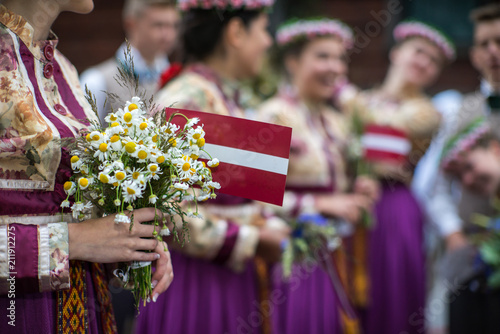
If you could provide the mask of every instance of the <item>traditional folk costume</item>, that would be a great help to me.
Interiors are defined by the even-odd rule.
[[[302,213],[314,213],[314,196],[346,192],[349,183],[346,175],[345,156],[348,139],[349,123],[346,117],[326,103],[310,103],[299,98],[293,87],[284,86],[277,95],[263,104],[259,110],[259,119],[292,128],[292,142],[284,203],[282,207],[272,207],[277,215],[288,221],[295,219]],[[344,258],[339,249],[334,256],[329,256],[324,263],[300,263],[294,264],[290,278],[284,278],[281,264],[276,264],[272,269],[272,284],[271,295],[279,295],[283,297],[274,304],[273,325],[273,333],[309,333],[313,334],[328,333],[357,333],[356,321],[347,317],[346,312],[340,305],[349,306],[348,301],[342,287],[345,282]],[[331,36],[340,38],[347,47],[352,41],[352,34],[349,28],[337,20],[322,19],[300,21],[285,25],[278,30],[277,41],[282,48],[288,43],[304,37]],[[334,283],[339,284],[335,290]],[[335,272],[330,272],[333,267]]]
[[[364,329],[367,333],[381,334],[406,332],[417,333],[421,330],[424,322],[420,311],[425,309],[425,258],[423,232],[424,213],[409,187],[415,166],[426,151],[440,124],[440,115],[433,106],[429,98],[423,94],[399,99],[388,97],[376,89],[360,93],[354,93],[346,89],[340,97],[347,112],[355,113],[366,124],[363,145],[366,159],[371,163],[372,171],[382,184],[382,193],[375,210],[375,224],[369,232],[367,244],[368,280],[367,305],[363,307]],[[394,35],[397,42],[415,36],[427,38],[438,46],[449,60],[454,57],[454,49],[440,33],[422,23],[413,21],[401,24],[395,28]]]
[[[280,223],[278,219],[271,218],[266,220],[261,215],[261,206],[253,201],[228,195],[218,194],[217,199],[207,201],[198,208],[204,219],[189,219],[190,239],[180,251],[171,250],[172,261],[176,277],[168,291],[160,296],[156,303],[140,309],[136,331],[147,333],[239,333],[260,333],[267,328],[268,320],[260,306],[259,283],[258,274],[254,258],[259,239],[258,221],[262,224]],[[196,63],[185,68],[179,76],[166,85],[157,96],[158,105],[238,117],[244,117],[243,111],[238,104],[238,84],[219,77],[214,71],[201,63]],[[258,266],[265,270],[265,266]]]
[[[345,191],[347,186],[344,167],[344,155],[347,132],[347,123],[342,114],[325,105],[314,105],[305,103],[292,94],[281,92],[279,95],[264,103],[260,109],[260,119],[293,128],[291,153],[287,178],[287,189],[283,208],[275,208],[276,213],[288,220],[296,218],[301,212],[314,210],[311,206],[311,196]],[[318,263],[311,267],[298,264],[294,266],[291,277],[286,281],[282,274],[281,263],[274,266],[272,275],[273,283],[271,295],[281,292],[283,303],[276,305],[273,320],[273,333],[342,333],[339,305],[332,283],[332,279]]]
[[[10,305],[15,305],[13,313],[15,321],[4,316],[0,323],[0,333],[112,333],[116,332],[107,283],[102,265],[79,261],[69,261],[68,248],[68,223],[74,222],[71,214],[66,213],[61,216],[60,204],[67,198],[63,186],[72,174],[69,156],[61,147],[59,139],[78,136],[78,131],[85,128],[94,116],[83,95],[76,71],[69,61],[56,50],[58,40],[52,31],[47,41],[37,41],[33,39],[34,29],[26,20],[0,5],[0,231],[0,305],[3,315]]]

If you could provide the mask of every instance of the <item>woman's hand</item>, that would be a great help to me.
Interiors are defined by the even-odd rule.
[[[273,263],[277,262],[281,260],[282,248],[282,243],[290,237],[290,228],[280,229],[270,228],[265,226],[259,229],[259,241],[257,247],[256,254],[262,258],[268,263]]]
[[[161,212],[157,211],[153,208],[146,208],[133,211],[133,226],[130,231],[130,224],[116,224],[114,221],[115,214],[97,219],[93,219],[80,223],[76,223],[68,224],[69,236],[69,256],[70,260],[79,260],[102,263],[107,263],[137,261],[153,261],[162,259],[163,247],[161,252],[158,251],[159,240],[152,238],[155,226],[141,223],[155,220],[155,214],[162,216]],[[160,227],[156,227],[157,232],[160,233]],[[143,251],[154,251],[149,253]],[[129,214],[132,220],[132,213]]]
[[[369,211],[372,203],[372,202],[367,196],[358,194],[335,194],[331,195],[315,196],[315,208],[322,214],[328,216],[342,218],[352,223],[356,223],[360,220],[363,210]]]
[[[354,185],[354,192],[357,194],[365,195],[374,203],[379,199],[381,191],[380,190],[380,183],[376,180],[370,177],[365,175],[361,175],[356,178]]]
[[[152,276],[152,285],[153,289],[151,299],[152,297],[153,302],[156,302],[158,296],[165,291],[169,287],[172,282],[174,277],[171,259],[167,244],[164,242],[160,242],[157,246],[155,250],[156,253],[160,254],[160,258],[153,263],[153,268],[155,268],[155,271]]]

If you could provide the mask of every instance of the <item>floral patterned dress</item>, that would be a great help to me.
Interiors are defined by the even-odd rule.
[[[61,214],[60,204],[67,197],[62,186],[71,174],[69,156],[61,147],[60,139],[75,136],[88,125],[87,119],[94,117],[84,98],[75,69],[56,49],[58,40],[52,32],[47,41],[33,41],[34,28],[24,19],[0,5],[0,252],[0,307],[4,310],[14,304],[13,317],[0,319],[0,333],[39,333],[66,332],[111,333],[115,331],[115,327],[103,269],[101,265],[68,260],[68,223],[74,222],[70,214]]]

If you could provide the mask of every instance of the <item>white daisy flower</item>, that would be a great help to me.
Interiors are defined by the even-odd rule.
[[[112,136],[116,134],[120,134],[124,133],[124,129],[123,127],[119,122],[115,121],[110,124],[110,128],[109,126],[106,130],[106,132],[108,136]]]
[[[219,160],[217,158],[213,158],[213,159],[208,161],[207,164],[210,167],[217,167],[219,164]]]
[[[68,181],[66,183],[65,181],[63,188],[64,186],[64,191],[65,191],[67,195],[71,196],[75,194],[76,190],[76,184],[74,182]]]
[[[202,193],[201,195],[197,197],[197,201],[205,201],[209,199],[210,197],[210,193]]]
[[[191,119],[186,123],[185,128],[190,128],[197,124],[198,123],[200,119],[196,117],[195,117]]]
[[[94,158],[100,159],[98,160],[102,162],[103,162],[107,160],[109,153],[109,144],[106,142],[101,142],[98,147],[94,154]]]
[[[63,208],[70,207],[70,202],[68,200],[64,200],[61,204],[60,206]]]
[[[131,222],[130,218],[126,215],[122,213],[120,213],[116,215],[114,221],[117,224],[123,223],[127,224],[131,223]]]
[[[187,212],[186,215],[187,217],[196,218],[202,219],[204,218],[203,215],[198,212]]]
[[[150,195],[149,198],[149,203],[152,204],[156,204],[156,203],[158,199],[158,197],[157,196],[153,194],[154,195]]]
[[[218,182],[210,181],[208,182],[206,182],[205,185],[206,186],[211,189],[220,189],[221,187],[219,183]]]
[[[74,171],[78,171],[83,163],[83,161],[77,155],[73,155],[70,160],[72,168]]]
[[[178,125],[171,123],[167,123],[167,124],[163,126],[160,128],[162,133],[164,133],[168,135],[172,135],[176,133],[179,129],[180,128]]]
[[[121,151],[122,147],[123,147],[121,139],[119,135],[117,134],[115,134],[111,136],[109,140],[110,144],[112,150],[117,151]]]
[[[109,113],[104,119],[108,124],[112,124],[114,122],[118,121],[118,117],[116,113]]]
[[[80,189],[84,190],[88,188],[88,187],[92,182],[92,178],[88,178],[82,177],[78,179],[78,184],[80,188]]]
[[[184,183],[175,183],[174,186],[175,189],[180,190],[185,190],[189,189],[189,185]]]
[[[125,202],[130,203],[131,203],[137,199],[142,197],[142,190],[139,184],[135,182],[128,180],[130,181],[125,181],[122,186],[122,194]]]
[[[169,236],[171,234],[169,229],[167,229],[169,228],[165,226],[163,227],[162,228],[160,232],[160,236]]]

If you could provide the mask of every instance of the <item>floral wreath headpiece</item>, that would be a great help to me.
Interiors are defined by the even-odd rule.
[[[178,4],[179,8],[183,11],[187,11],[193,9],[205,9],[234,10],[239,10],[243,9],[248,10],[258,10],[272,7],[275,1],[276,0],[178,0]]]
[[[448,36],[441,30],[428,24],[415,20],[410,20],[399,23],[393,30],[393,36],[396,42],[402,41],[410,37],[414,37],[416,36],[425,38],[429,40],[439,47],[449,62],[452,62],[456,57],[456,52],[454,44]]]
[[[449,168],[452,162],[456,161],[461,154],[471,149],[477,142],[492,130],[483,117],[480,117],[475,119],[461,130],[447,142],[443,150],[441,158],[441,165],[445,170]]]
[[[350,49],[354,44],[353,33],[350,27],[339,20],[322,18],[323,19],[315,19],[299,20],[295,19],[286,23],[279,27],[276,36],[277,44],[280,46],[284,46],[292,42],[302,38],[309,38],[323,36],[335,36],[340,38],[346,49]]]

